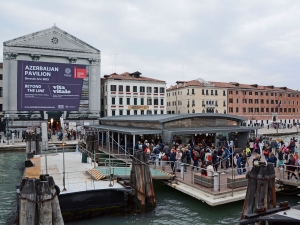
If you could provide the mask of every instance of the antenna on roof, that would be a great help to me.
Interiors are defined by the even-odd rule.
[[[54,23],[54,27],[56,27],[56,23]]]
[[[112,53],[115,57],[115,74],[116,72],[116,60],[117,54],[116,53]]]
[[[201,83],[205,86],[214,86],[214,84],[207,81],[201,78],[196,79],[199,80],[197,81]]]
[[[184,65],[182,63],[183,71],[183,81],[184,79]]]

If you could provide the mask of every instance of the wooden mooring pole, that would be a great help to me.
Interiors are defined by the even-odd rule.
[[[41,150],[42,146],[41,141],[42,141],[41,136],[41,134],[36,134],[26,133],[26,158],[29,159],[33,157],[35,155],[41,154]]]
[[[251,171],[248,172],[246,176],[248,180],[247,190],[245,199],[241,218],[244,219],[245,215],[249,215],[253,213],[257,213],[258,214],[266,212],[269,209],[276,208],[276,204],[275,181],[275,172],[274,167],[272,163],[264,164],[266,163],[261,163],[258,165],[254,165]]]
[[[54,182],[53,177],[46,175],[41,175],[40,179],[30,178],[23,178],[20,187],[20,193],[19,198],[20,198],[19,221],[19,225],[53,225],[51,224],[59,225],[63,225],[64,223],[61,212],[58,199],[59,189]]]
[[[131,187],[135,189],[136,193],[134,197],[134,202],[136,209],[136,211],[147,211],[151,210],[156,207],[156,200],[150,170],[148,163],[148,158],[146,154],[142,151],[136,151],[132,159],[132,166],[130,178],[130,183]]]

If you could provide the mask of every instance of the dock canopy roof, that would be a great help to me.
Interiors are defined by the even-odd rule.
[[[134,135],[137,134],[161,134],[165,132],[163,131],[177,133],[197,133],[201,132],[205,133],[224,132],[247,132],[254,129],[253,128],[244,126],[245,118],[237,116],[225,114],[207,113],[199,113],[197,114],[168,114],[146,115],[138,115],[116,116],[101,118],[100,121],[101,125],[96,125],[84,126],[88,128],[121,133]]]
[[[236,143],[236,146],[244,146],[251,131],[252,135],[254,131],[260,128],[258,127],[252,127],[246,126],[246,119],[242,117],[227,114],[207,113],[194,113],[192,114],[166,114],[144,115],[135,115],[115,116],[100,118],[100,125],[94,125],[84,126],[88,132],[107,131],[120,134],[139,135],[141,136],[146,135],[155,135],[165,141],[172,143],[173,137],[176,135],[196,135],[207,134],[226,135],[234,135],[239,143]]]
[[[248,119],[238,116],[231,115],[227,114],[211,113],[194,113],[192,114],[164,114],[144,115],[133,115],[113,116],[101,118],[100,117],[100,121],[116,121],[114,122],[122,121],[143,122],[156,122],[163,123],[172,121],[176,120],[180,120],[190,118],[215,118],[215,119],[219,118],[232,120],[239,121],[245,121]]]

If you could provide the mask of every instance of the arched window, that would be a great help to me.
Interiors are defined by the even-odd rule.
[[[195,113],[195,110],[193,108],[192,113]]]

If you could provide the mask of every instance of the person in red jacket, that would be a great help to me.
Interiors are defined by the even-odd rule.
[[[200,158],[200,155],[198,151],[194,148],[193,151],[192,155],[193,161],[193,165],[192,170],[196,167],[198,173],[199,171],[199,166],[198,162]]]
[[[290,153],[289,158],[289,159],[287,163],[286,162],[288,174],[288,180],[293,177],[294,176],[297,182],[298,180],[296,174],[294,173],[296,168],[295,165],[295,159],[292,153],[291,155]],[[291,177],[290,176],[291,174]]]

